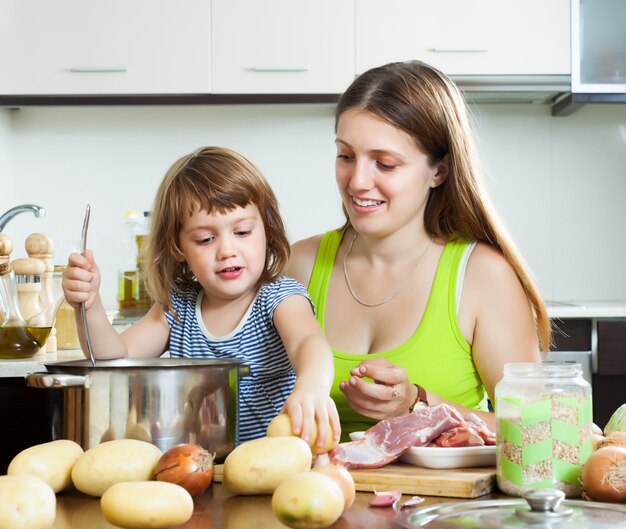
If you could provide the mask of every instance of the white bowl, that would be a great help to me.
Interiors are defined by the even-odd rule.
[[[399,457],[399,461],[413,465],[427,468],[442,469],[473,467],[493,467],[496,463],[496,446],[474,446],[472,447],[412,447]],[[360,431],[350,433],[349,436],[351,440],[355,441],[363,438],[364,432]]]

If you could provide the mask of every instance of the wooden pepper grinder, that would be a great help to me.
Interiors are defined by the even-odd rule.
[[[42,276],[45,270],[45,265],[41,260],[33,258],[20,258],[12,261],[15,276],[19,310],[24,320],[27,321],[33,316],[41,312],[43,308],[40,303],[40,299],[42,287]],[[45,353],[45,345],[39,349],[39,353]]]
[[[42,282],[40,300],[40,304],[42,308],[47,307],[54,303],[53,278],[54,265],[52,259],[54,251],[54,243],[52,239],[49,235],[42,233],[33,233],[26,238],[25,247],[28,257],[38,259],[44,264],[44,271],[42,277]],[[46,342],[46,351],[50,353],[57,351],[57,339],[54,325]]]
[[[0,232],[0,265],[8,262],[11,253],[13,249],[13,245],[12,241],[9,236],[5,234]],[[2,323],[4,319],[4,308],[0,299],[0,323]]]

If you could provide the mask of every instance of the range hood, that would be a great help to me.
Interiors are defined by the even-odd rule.
[[[551,104],[564,97],[571,92],[571,77],[566,75],[453,75],[451,77],[462,91],[469,103],[524,103]]]

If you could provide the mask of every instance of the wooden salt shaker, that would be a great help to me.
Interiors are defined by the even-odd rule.
[[[42,233],[33,233],[26,238],[25,245],[25,249],[30,258],[38,259],[44,264],[45,268],[42,277],[42,283],[40,301],[42,308],[50,306],[54,302],[53,283],[53,277],[54,265],[52,259],[54,251],[54,243],[52,239],[49,235]],[[57,352],[57,339],[54,325],[46,342],[46,352]]]

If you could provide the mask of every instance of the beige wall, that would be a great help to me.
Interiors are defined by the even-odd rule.
[[[102,294],[106,305],[115,308],[116,268],[123,256],[122,234],[125,211],[150,209],[158,182],[174,159],[204,144],[224,145],[242,152],[263,170],[277,193],[292,241],[336,226],[341,222],[340,201],[334,183],[333,109],[331,105],[289,105],[241,106],[121,107],[73,107],[27,108],[15,111],[0,110],[0,173],[3,187],[0,196],[0,213],[18,203],[35,202],[49,210],[46,219],[36,219],[29,214],[16,217],[5,231],[15,239],[16,253],[23,252],[23,239],[33,231],[45,231],[61,242],[79,237],[85,203],[92,203],[91,245],[103,272]],[[626,105],[589,105],[567,118],[551,118],[548,105],[481,105],[473,108],[483,160],[491,176],[490,187],[501,213],[535,273],[544,296],[551,299],[626,299],[626,246],[621,241],[626,235]]]

